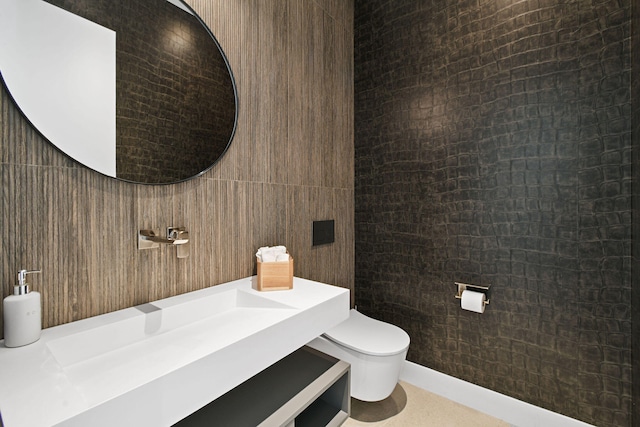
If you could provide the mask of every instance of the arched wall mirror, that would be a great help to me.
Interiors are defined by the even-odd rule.
[[[126,181],[149,184],[164,184],[178,182],[197,176],[209,169],[226,151],[234,135],[237,121],[237,97],[235,83],[224,53],[207,27],[191,8],[179,0],[0,0],[0,72],[4,84],[17,106],[36,129],[57,148],[84,165],[106,175]]]

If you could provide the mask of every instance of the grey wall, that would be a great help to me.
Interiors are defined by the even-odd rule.
[[[356,303],[363,312],[402,326],[412,338],[409,360],[496,391],[599,426],[631,426],[631,205],[630,0],[566,1],[526,0],[508,3],[491,0],[396,1],[358,0],[355,7]],[[491,285],[491,304],[483,315],[460,310],[454,281]]]

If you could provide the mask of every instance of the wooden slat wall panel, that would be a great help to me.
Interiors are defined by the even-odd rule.
[[[230,61],[238,85],[240,109],[239,124],[233,144],[221,161],[201,177],[179,184],[164,186],[137,185],[116,181],[80,166],[47,143],[21,115],[4,89],[0,93],[0,170],[1,178],[0,217],[4,231],[0,269],[3,298],[12,292],[17,271],[22,268],[43,268],[43,273],[30,279],[31,286],[42,293],[44,328],[237,279],[255,273],[254,253],[260,245],[286,244],[295,258],[296,275],[353,289],[354,275],[353,102],[353,2],[328,0],[188,0],[213,31]],[[137,229],[150,228],[162,232],[167,225],[184,226],[190,231],[191,253],[188,259],[176,259],[176,248],[168,247],[144,251],[137,250]],[[336,219],[336,243],[321,247],[311,247],[312,220]]]
[[[345,2],[341,0],[315,0],[316,3],[332,18],[340,25],[343,25],[347,31],[352,31],[353,27],[353,16],[354,6],[352,2]]]

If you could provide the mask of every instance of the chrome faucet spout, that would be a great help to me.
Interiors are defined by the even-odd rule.
[[[166,238],[160,237],[162,236],[157,236],[153,230],[140,230],[139,233],[139,240],[158,243],[165,244],[173,244],[173,241]]]
[[[138,250],[147,249],[158,248],[159,244],[174,245],[178,245],[178,258],[184,258],[188,256],[189,232],[183,227],[169,227],[167,230],[166,237],[156,235],[155,230],[139,230],[138,235]]]

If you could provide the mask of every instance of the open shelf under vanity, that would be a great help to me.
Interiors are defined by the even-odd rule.
[[[212,402],[175,424],[174,427],[226,426],[241,427],[264,427],[277,426],[296,427],[341,426],[350,414],[349,364],[307,347],[302,347],[264,370]]]

